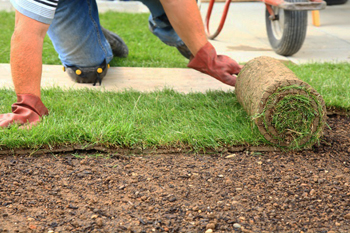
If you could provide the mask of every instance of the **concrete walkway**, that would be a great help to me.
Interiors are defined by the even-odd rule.
[[[331,6],[320,12],[321,16],[321,27],[314,27],[311,22],[311,13],[309,12],[309,20],[307,36],[304,45],[298,53],[290,57],[284,57],[276,54],[271,48],[267,38],[265,26],[265,5],[260,2],[247,2],[243,3],[232,3],[223,31],[213,43],[219,53],[228,55],[242,64],[258,56],[269,56],[284,61],[290,61],[299,64],[311,62],[350,62],[350,2],[344,5]],[[90,85],[76,84],[70,80],[67,74],[63,72],[61,66],[54,66],[44,65],[43,70],[42,87],[59,86],[65,88],[88,88],[112,90],[121,90],[131,88],[141,91],[148,91],[170,87],[176,90],[187,93],[191,91],[205,92],[207,90],[228,90],[232,88],[219,82],[208,76],[190,69],[141,68],[111,68],[108,75],[104,79],[102,87],[94,87]],[[148,11],[140,2],[99,2],[99,7],[101,11],[111,10],[143,13]],[[9,64],[0,64],[0,87],[13,87]],[[212,23],[217,25],[222,13],[223,3],[216,3],[212,16]],[[8,1],[0,0],[0,10],[13,10]],[[201,9],[204,18],[208,4],[202,4]]]

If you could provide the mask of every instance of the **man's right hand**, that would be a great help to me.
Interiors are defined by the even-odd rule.
[[[17,94],[17,102],[12,105],[12,113],[9,113],[0,115],[0,127],[7,127],[12,124],[29,124],[29,126],[33,126],[39,122],[42,116],[48,115],[48,110],[42,102],[40,98],[34,95],[30,94]]]
[[[210,44],[212,43],[209,42],[200,49],[195,56],[191,58],[188,67],[209,75],[226,84],[231,86],[235,86],[236,82],[236,76],[241,70],[243,66],[240,65],[235,61],[229,57],[224,55],[217,55],[215,48]]]

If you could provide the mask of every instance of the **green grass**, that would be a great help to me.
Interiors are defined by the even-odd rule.
[[[10,49],[11,37],[13,32],[14,26],[15,17],[14,13],[2,12],[0,12],[0,32],[1,30],[0,37],[0,46],[1,44],[0,51],[0,63],[9,63],[10,59]]]
[[[85,90],[64,92],[59,89],[43,90],[43,101],[50,110],[50,115],[44,118],[42,123],[30,130],[19,130],[17,126],[6,129],[1,129],[0,148],[38,148],[44,146],[54,146],[72,144],[100,144],[111,147],[145,148],[162,147],[188,147],[195,150],[206,148],[217,148],[238,145],[259,145],[266,143],[255,126],[239,104],[233,92],[209,92],[205,94],[192,94],[186,95],[167,90],[144,94],[130,90],[118,93]],[[186,67],[187,60],[180,55],[176,49],[165,45],[148,31],[147,14],[137,14],[113,13],[109,12],[101,15],[101,22],[103,26],[118,33],[127,43],[131,52],[127,59],[113,59],[111,66],[138,67]],[[323,96],[327,107],[350,111],[350,64],[327,64],[287,65],[295,72],[297,76],[311,85]],[[0,12],[0,45],[0,63],[9,63],[11,33],[14,27],[14,13]],[[10,105],[16,101],[14,91],[2,89],[0,93],[0,113],[10,112]],[[43,56],[44,64],[61,64],[50,40],[45,38]]]
[[[136,14],[122,13],[108,12],[100,15],[101,25],[110,30],[115,32],[121,36],[127,44],[129,49],[129,56],[125,59],[116,58],[111,61],[111,66],[130,67],[172,67],[185,68],[188,62],[189,61],[179,53],[176,48],[172,47],[166,45],[150,32],[148,28],[148,14]]]
[[[247,115],[240,106],[233,92],[226,93],[221,91],[215,92],[186,94],[181,94],[172,90],[158,91],[146,94],[130,90],[119,93],[95,91],[93,90],[63,91],[59,89],[51,89],[43,91],[43,101],[50,110],[50,115],[44,118],[43,122],[30,130],[19,130],[16,125],[8,129],[0,129],[0,147],[15,148],[38,148],[44,145],[54,146],[69,144],[100,144],[112,147],[142,148],[165,147],[189,147],[193,149],[214,148],[236,145],[258,145],[263,141],[257,129],[252,130],[253,126]],[[4,101],[0,108],[0,112],[9,112],[11,103],[15,101],[15,95],[13,91],[5,90],[0,90],[0,99]]]
[[[328,108],[335,108],[341,110],[350,111],[350,63],[342,63],[338,64],[326,63],[323,64],[319,63],[311,63],[313,64],[298,65],[289,65],[288,67],[301,79],[308,83],[316,90],[322,95]]]
[[[279,88],[271,95],[269,96],[263,111],[260,115],[253,118],[261,118],[267,133],[277,142],[272,144],[283,148],[294,149],[304,148],[319,142],[322,133],[321,133],[324,126],[324,114],[323,106],[317,97],[306,88],[302,86],[292,85]],[[305,93],[303,94],[284,95],[290,90],[301,91]],[[269,124],[275,129],[270,131]],[[269,110],[271,115],[267,114]],[[319,120],[315,121],[318,116]]]
[[[311,100],[301,95],[288,95],[283,98],[283,100],[279,101],[275,108],[276,108],[275,113],[272,119],[272,123],[275,127],[277,133],[281,135],[285,135],[289,131],[286,129],[291,128],[296,130],[291,133],[294,139],[301,136],[304,137],[310,133],[311,124],[317,115],[318,114],[317,109],[312,108]],[[300,109],[303,114],[300,114]]]

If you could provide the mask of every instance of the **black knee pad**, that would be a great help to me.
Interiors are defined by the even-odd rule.
[[[95,86],[98,81],[101,86],[102,80],[105,76],[106,75],[109,68],[109,63],[108,65],[104,59],[104,61],[101,65],[92,67],[86,67],[68,66],[64,66],[64,71],[66,71],[70,77],[74,82],[81,83],[91,83]]]

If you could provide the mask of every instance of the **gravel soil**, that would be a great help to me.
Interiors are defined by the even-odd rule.
[[[332,130],[327,129],[321,144],[312,150],[299,152],[241,152],[232,154],[202,155],[188,154],[140,155],[128,157],[120,156],[102,157],[82,155],[49,155],[36,157],[30,156],[1,156],[0,161],[0,232],[330,232],[350,232],[350,118],[335,116],[328,119],[328,123]]]

